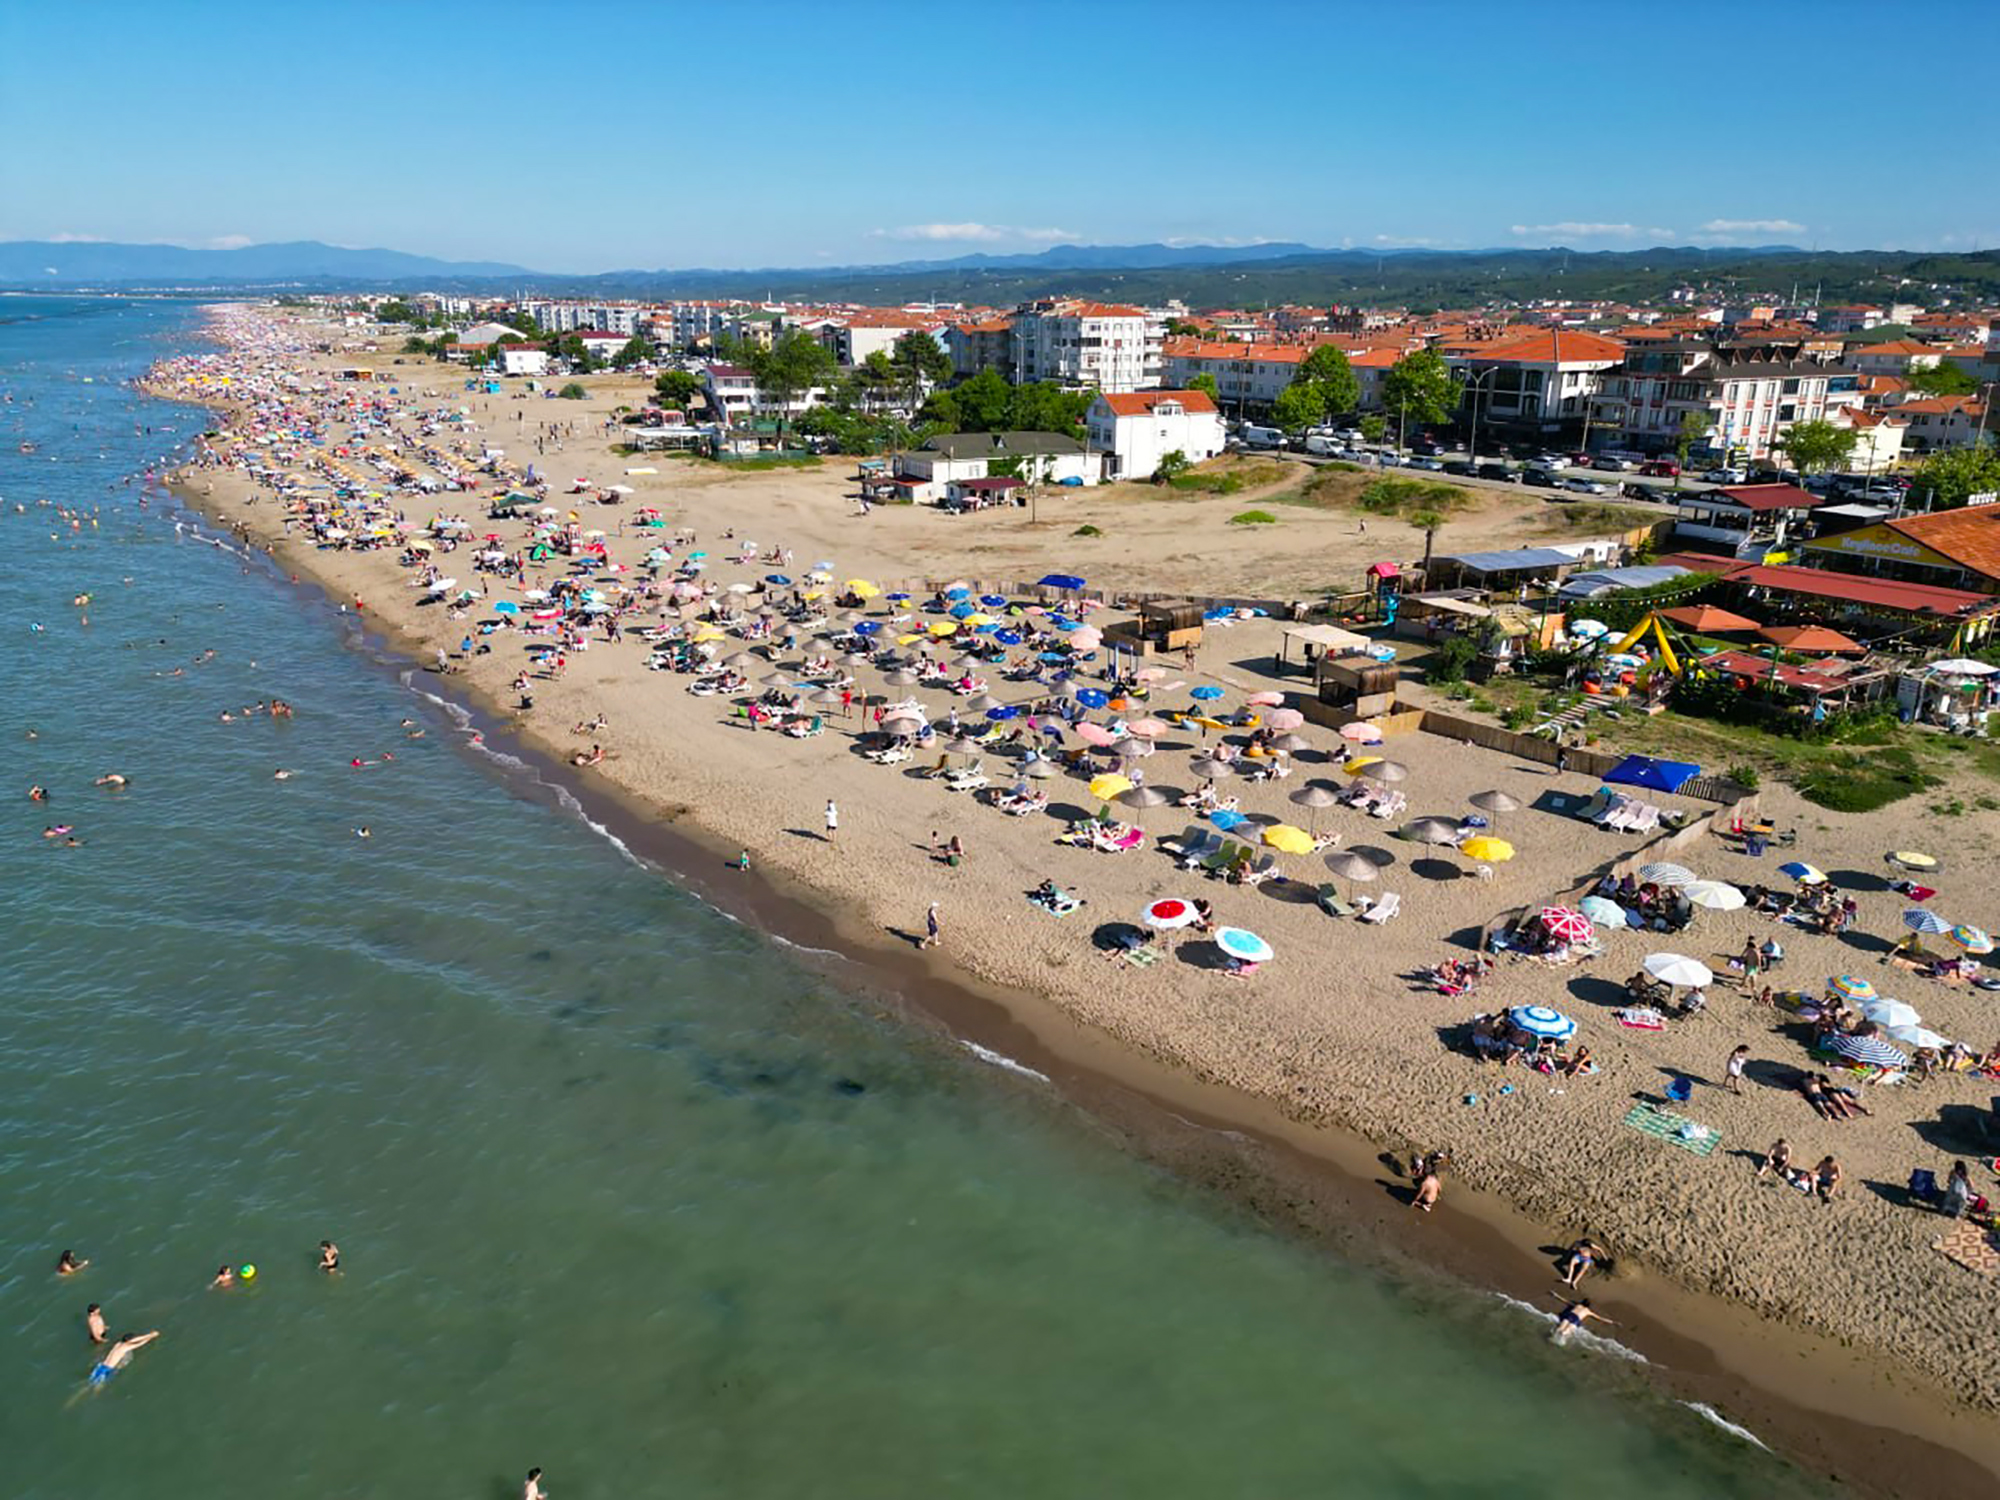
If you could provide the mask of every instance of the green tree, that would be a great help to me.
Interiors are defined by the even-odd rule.
[[[1845,467],[1860,434],[1855,430],[1838,426],[1827,420],[1810,420],[1795,423],[1775,441],[1801,475],[1831,471]]]
[[[1186,389],[1205,393],[1220,410],[1221,398],[1215,377],[1207,371],[1201,371],[1192,376],[1187,382]]]
[[[558,395],[560,399],[579,400],[587,399],[589,393],[586,387],[576,382],[571,382],[566,384],[559,390]]]
[[[957,388],[935,391],[927,399],[917,414],[917,428],[924,436],[973,430],[965,425],[958,399],[958,392],[964,390],[962,386]]]
[[[628,369],[639,363],[652,360],[656,355],[652,346],[644,337],[634,335],[611,359],[612,367],[616,369]]]
[[[902,384],[902,377],[887,353],[876,349],[854,368],[855,385],[861,396],[864,409],[872,411]]]
[[[1005,427],[1010,430],[1055,432],[1081,438],[1084,415],[1098,394],[1095,390],[1077,391],[1066,390],[1050,380],[1014,387],[1009,401]]]
[[[1426,586],[1430,585],[1430,570],[1435,536],[1445,522],[1445,515],[1439,510],[1424,509],[1413,511],[1406,519],[1410,525],[1425,532],[1425,545],[1423,561],[1423,573]]]
[[[1906,368],[1904,376],[1911,391],[1925,397],[1970,395],[1978,391],[1978,383],[1959,365],[1941,360],[1933,365],[1919,366],[1913,359]]]
[[[1199,336],[1201,330],[1197,325],[1185,319],[1171,317],[1165,320],[1164,333],[1166,337],[1188,337]]]
[[[794,331],[779,338],[768,352],[762,352],[753,367],[762,395],[777,408],[779,446],[783,446],[791,402],[812,389],[831,384],[837,372],[837,365],[833,356],[818,339],[801,331]]]
[[[1928,494],[1930,508],[1936,510],[1957,508],[1965,505],[1970,495],[2000,490],[2000,451],[1989,445],[1939,452],[1924,460],[1913,477],[1912,495]]]
[[[1343,415],[1355,411],[1360,401],[1360,385],[1346,354],[1334,346],[1324,344],[1317,347],[1303,360],[1293,383],[1308,381],[1319,388],[1325,412],[1329,415]]]
[[[1711,425],[1710,419],[1706,412],[1690,410],[1683,412],[1673,443],[1678,466],[1683,472],[1687,468],[1691,451],[1696,445],[1707,442]],[[1683,475],[1677,473],[1673,487],[1678,491]]]
[[[684,370],[668,370],[655,377],[654,390],[662,401],[675,408],[685,411],[704,389],[702,381],[692,373]]]
[[[1426,349],[1403,356],[1382,377],[1382,397],[1385,411],[1395,413],[1398,421],[1399,444],[1405,440],[1411,424],[1439,423],[1447,420],[1457,408],[1460,393],[1442,357],[1434,350]]]
[[[1315,382],[1296,378],[1272,403],[1270,414],[1272,423],[1294,437],[1300,432],[1321,422],[1326,415],[1326,405],[1322,388]]]
[[[929,332],[916,330],[902,336],[894,344],[890,361],[899,378],[909,407],[914,409],[921,400],[926,389],[942,385],[951,377],[953,370],[951,358]]]
[[[1361,418],[1358,426],[1364,440],[1372,444],[1381,442],[1386,435],[1387,429],[1387,420],[1379,415],[1371,414]]]
[[[408,337],[402,347],[403,354],[428,354],[431,346],[419,336]]]
[[[1164,484],[1187,472],[1193,467],[1183,450],[1175,449],[1162,455],[1152,477],[1153,483]]]
[[[399,299],[378,306],[373,314],[376,321],[384,323],[420,323],[420,317],[412,307]]]
[[[525,312],[517,312],[507,316],[500,321],[524,335],[531,338],[540,334],[542,330],[531,315]]]

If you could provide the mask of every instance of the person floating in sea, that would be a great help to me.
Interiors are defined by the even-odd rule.
[[[129,785],[129,779],[121,773],[111,772],[101,776],[95,780],[94,785],[101,788],[122,789]]]
[[[327,1274],[333,1274],[339,1271],[340,1263],[340,1253],[337,1245],[327,1240],[322,1240],[319,1245],[318,1260],[318,1269]]]
[[[105,1344],[108,1340],[108,1325],[100,1304],[92,1303],[86,1309],[85,1325],[88,1336],[92,1344]]]
[[[88,1374],[86,1383],[91,1387],[100,1387],[106,1384],[121,1370],[126,1367],[134,1353],[160,1337],[159,1331],[155,1330],[142,1334],[124,1333],[114,1342]]]
[[[539,1466],[535,1466],[527,1472],[522,1491],[522,1500],[548,1500],[547,1493],[541,1483],[544,1470]]]
[[[62,1277],[79,1273],[91,1263],[88,1259],[78,1259],[72,1250],[66,1249],[60,1253],[55,1273]]]
[[[220,1265],[210,1284],[210,1289],[228,1289],[234,1287],[237,1283],[236,1273],[229,1264]]]

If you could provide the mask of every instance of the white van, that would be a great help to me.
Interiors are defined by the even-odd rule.
[[[1286,443],[1282,429],[1245,424],[1238,435],[1245,448],[1273,450],[1282,449]]]
[[[1345,451],[1347,445],[1343,440],[1343,435],[1330,428],[1313,428],[1304,433],[1303,448],[1306,453],[1323,456]]]

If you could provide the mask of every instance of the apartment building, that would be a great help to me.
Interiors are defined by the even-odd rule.
[[[1180,338],[1164,341],[1164,381],[1171,387],[1184,390],[1197,375],[1207,374],[1215,380],[1219,397],[1225,408],[1239,413],[1265,410],[1292,381],[1311,348],[1302,344],[1248,343]]]
[[[951,356],[955,376],[965,379],[989,369],[1010,377],[1012,373],[1012,318],[994,317],[955,323],[946,328],[943,340],[946,351]]]
[[[1445,361],[1463,383],[1465,415],[1496,431],[1514,431],[1524,436],[1551,434],[1583,423],[1604,372],[1619,365],[1627,349],[1618,339],[1572,330],[1548,329],[1521,337],[1448,354]]]
[[[1164,320],[1136,307],[1059,298],[1046,298],[1024,304],[1014,312],[1010,339],[1015,379],[1019,382],[1053,381],[1068,388],[1121,392],[1157,387],[1163,378]]]
[[[1600,446],[1646,453],[1664,453],[1674,449],[1687,413],[1700,418],[1709,452],[1736,460],[1771,457],[1775,440],[1794,422],[1825,419],[1839,406],[1859,404],[1859,374],[1818,360],[1786,355],[1783,349],[1738,349],[1686,341],[1668,341],[1631,347],[1621,363],[1604,372],[1590,406],[1593,429],[1603,434]]]
[[[1100,394],[1085,414],[1090,450],[1104,455],[1105,479],[1146,479],[1155,473],[1164,454],[1179,451],[1191,462],[1200,462],[1223,452],[1225,438],[1223,418],[1210,398],[1199,390],[1154,390],[1141,392]]]

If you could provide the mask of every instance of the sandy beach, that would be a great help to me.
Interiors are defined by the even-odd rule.
[[[876,765],[862,757],[864,717],[824,709],[825,733],[805,740],[746,725],[733,696],[693,696],[686,673],[647,670],[648,643],[591,629],[558,676],[532,676],[533,710],[522,714],[513,685],[544,638],[496,630],[484,655],[458,649],[493,604],[570,575],[570,559],[555,555],[516,582],[473,570],[471,544],[433,560],[480,597],[462,612],[425,597],[396,545],[366,551],[317,545],[286,521],[297,514],[235,461],[278,421],[277,398],[326,417],[379,397],[392,415],[353,447],[378,450],[427,475],[421,444],[495,447],[550,478],[546,503],[604,537],[605,558],[578,576],[634,584],[647,550],[683,531],[719,589],[834,562],[833,575],[923,591],[960,577],[981,588],[1059,570],[1086,576],[1092,591],[1151,590],[1286,599],[1355,584],[1368,562],[1420,555],[1421,533],[1344,510],[1285,506],[1272,527],[1229,524],[1255,495],[1185,497],[1127,485],[963,517],[898,506],[859,515],[850,460],[766,473],[613,452],[606,416],[643,398],[638,381],[598,376],[583,402],[468,393],[459,370],[387,354],[306,352],[340,331],[239,308],[218,325],[236,353],[162,368],[152,388],[229,414],[212,464],[172,476],[184,500],[344,600],[424,665],[446,652],[445,693],[475,698],[555,762],[602,745],[605,757],[582,773],[836,912],[844,930],[912,945],[937,902],[940,959],[988,987],[1031,994],[1088,1046],[1124,1048],[1307,1128],[1341,1127],[1394,1150],[1450,1148],[1441,1221],[1463,1188],[1490,1193],[1564,1237],[1587,1234],[1611,1251],[1610,1272],[1589,1285],[1607,1304],[1653,1277],[1719,1297],[1878,1358],[1885,1385],[1920,1380],[1965,1408],[1965,1450],[1999,1454],[1987,1416],[2000,1410],[1991,1281],[1932,1249],[1952,1222],[1904,1201],[1910,1171],[1968,1160],[1977,1190],[2000,1196],[1963,1123],[1997,1088],[1970,1073],[1859,1089],[1869,1117],[1823,1120],[1791,1085],[1809,1059],[1797,1023],[1729,983],[1727,959],[1776,934],[1786,953],[1771,982],[1812,992],[1850,971],[1921,1010],[1925,1025],[1983,1051],[2000,1035],[1991,995],[1884,965],[1909,900],[1889,888],[1885,851],[1918,847],[1939,859],[1934,910],[1989,927],[1997,862],[1982,817],[1938,817],[1913,800],[1867,815],[1832,815],[1777,787],[1761,794],[1763,815],[1798,834],[1796,849],[1753,859],[1709,838],[1675,855],[1704,878],[1782,884],[1780,858],[1808,859],[1859,906],[1852,930],[1826,937],[1748,911],[1707,912],[1673,938],[1607,931],[1601,957],[1565,967],[1505,956],[1475,996],[1446,996],[1422,976],[1441,959],[1464,958],[1500,914],[1571,891],[1646,841],[1593,827],[1566,812],[1598,782],[1420,733],[1393,735],[1382,752],[1407,767],[1405,813],[1389,821],[1289,800],[1310,781],[1345,786],[1339,738],[1309,725],[1288,779],[1222,784],[1252,817],[1327,831],[1378,868],[1366,890],[1400,896],[1400,914],[1376,927],[1328,916],[1312,898],[1328,875],[1318,855],[1275,855],[1279,879],[1244,888],[1181,871],[1156,845],[1196,820],[1172,805],[1137,812],[1145,846],[1117,855],[1056,844],[1068,820],[1098,810],[1081,777],[1048,779],[1048,812],[1013,818],[906,765]],[[1113,963],[1100,940],[1157,898],[1199,896],[1276,951],[1247,979],[1226,973],[1213,944],[1190,936],[1145,969]],[[1572,1079],[1478,1062],[1458,1035],[1474,1012],[1544,1004],[1576,1017],[1599,1071]],[[1661,948],[1693,955],[1717,971],[1704,1014],[1648,1032],[1617,1024],[1624,977]],[[1278,625],[1250,618],[1212,626],[1185,685],[1214,684],[1226,709],[1259,692],[1297,693],[1301,679],[1270,676]],[[1462,818],[1473,794],[1497,787],[1522,805],[1496,822],[1518,854],[1481,879],[1470,861],[1395,836],[1412,817]],[[1450,524],[1453,545],[1517,545],[1561,526],[1534,497],[1496,496]],[[412,538],[438,517],[462,517],[510,553],[530,541],[530,521],[487,521],[488,480],[477,492],[395,493]],[[1706,1155],[1623,1123],[1677,1073],[1693,1081],[1683,1112],[1720,1135]],[[1187,791],[1215,734],[1172,725],[1140,763],[1150,786]],[[1757,1174],[1756,1161],[1782,1136],[1801,1166],[1836,1155],[1844,1178],[1828,1203]],[[724,651],[756,650],[751,685],[802,654],[730,639]],[[1045,879],[1086,903],[1059,917],[1025,899]],[[411,412],[464,408],[448,433],[421,440]],[[955,695],[934,687],[887,688],[944,717]],[[1011,704],[1049,695],[991,674],[987,691]],[[1725,1087],[1725,1060],[1739,1043],[1752,1049],[1739,1094]],[[376,368],[398,387],[334,381],[333,369]],[[657,600],[636,600],[623,624],[660,619]],[[1662,807],[1707,816],[1714,804],[1653,796]],[[947,864],[932,847],[956,836],[966,857]],[[883,692],[881,673],[860,667],[856,691]],[[1004,788],[1012,763],[995,751],[986,766]],[[1185,689],[1159,693],[1158,707],[1188,707]],[[880,598],[868,614],[898,629]]]

